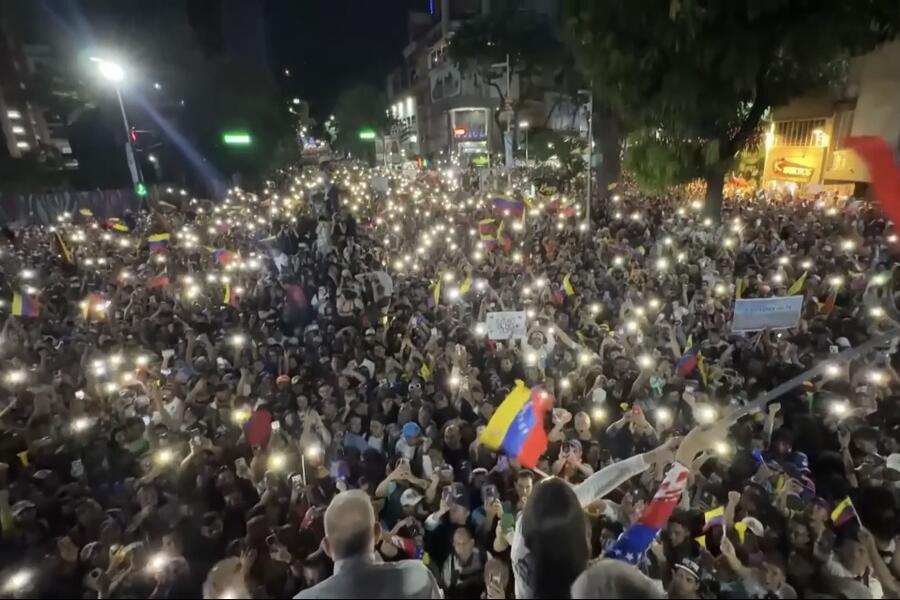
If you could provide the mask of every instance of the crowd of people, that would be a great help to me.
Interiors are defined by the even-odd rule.
[[[61,214],[57,224],[9,230],[0,252],[3,325],[0,335],[0,595],[8,597],[163,598],[203,597],[694,598],[896,597],[900,593],[896,514],[900,495],[900,375],[894,370],[895,342],[845,361],[840,353],[900,324],[894,300],[897,235],[874,204],[822,194],[807,199],[759,190],[726,200],[720,223],[709,218],[688,190],[650,197],[624,186],[597,202],[588,223],[577,199],[528,190],[527,174],[519,174],[511,189],[475,194],[455,168],[401,176],[344,163],[278,172],[257,194],[235,189],[216,203],[178,197],[129,215]],[[548,442],[532,465],[480,438],[495,412],[519,385],[541,390],[552,399],[540,423]],[[732,332],[733,300],[790,295],[803,296],[797,327]],[[741,410],[761,394],[817,365],[826,370],[754,412]],[[488,313],[526,311],[525,335],[506,339],[487,328]]]

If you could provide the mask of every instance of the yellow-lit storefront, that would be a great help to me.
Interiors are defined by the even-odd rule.
[[[844,139],[851,135],[877,135],[883,137],[891,147],[900,150],[900,41],[893,41],[868,54],[852,59],[842,88],[834,95],[814,95],[797,99],[772,112],[770,128],[765,135],[766,157],[762,183],[767,187],[786,188],[798,193],[827,191],[842,195],[864,193],[870,180],[868,170],[856,154],[843,146]]]

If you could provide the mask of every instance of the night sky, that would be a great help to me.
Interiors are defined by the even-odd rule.
[[[272,62],[280,70],[287,66],[292,72],[285,91],[310,101],[313,114],[321,115],[329,111],[337,95],[342,89],[362,80],[373,83],[383,90],[387,73],[401,62],[403,48],[407,42],[406,22],[408,7],[422,3],[408,0],[271,0],[265,3]]]

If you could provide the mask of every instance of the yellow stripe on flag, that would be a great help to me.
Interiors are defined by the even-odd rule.
[[[836,505],[831,514],[831,519],[834,523],[847,508],[852,508],[852,502],[849,496]]]
[[[516,380],[514,388],[501,403],[487,425],[480,438],[481,443],[493,449],[499,449],[512,423],[516,416],[529,399],[531,390],[520,380]]]
[[[566,274],[564,278],[562,283],[565,294],[570,297],[575,295],[575,290],[570,280],[570,274]]]
[[[699,352],[698,357],[697,367],[702,379],[704,386],[708,388],[708,374],[702,352]]]
[[[720,516],[724,517],[725,510],[723,505],[710,510],[705,512],[704,515],[705,524],[709,524],[713,519]]]
[[[467,294],[471,287],[472,283],[472,278],[470,273],[467,276],[460,286],[459,291],[461,296]]]
[[[23,312],[23,301],[22,297],[18,292],[14,292],[13,296],[12,307],[12,314],[18,316],[22,316]]]
[[[741,299],[747,283],[745,278],[740,278],[736,281],[735,288],[735,298]]]
[[[439,275],[439,277],[433,288],[433,297],[435,305],[440,304],[441,292],[441,279],[442,275]]]
[[[809,271],[805,271],[791,286],[787,291],[787,295],[790,296],[795,295],[802,291]]]

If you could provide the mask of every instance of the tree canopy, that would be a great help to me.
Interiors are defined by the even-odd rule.
[[[692,0],[649,2],[569,0],[566,4],[571,46],[578,62],[596,92],[636,138],[628,164],[636,167],[639,160],[667,160],[667,166],[645,165],[637,168],[637,175],[650,183],[667,184],[701,176],[708,180],[707,211],[718,217],[722,180],[738,151],[757,140],[759,123],[768,110],[806,93],[838,81],[848,58],[866,52],[897,35],[900,14],[895,3],[878,0],[731,0],[727,2]]]

